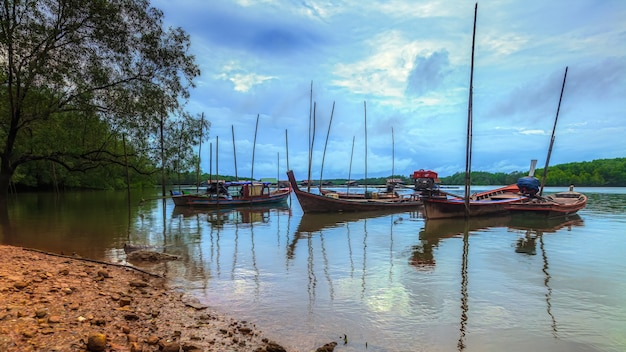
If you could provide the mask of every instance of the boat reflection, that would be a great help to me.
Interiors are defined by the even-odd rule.
[[[214,227],[222,227],[227,224],[244,224],[265,223],[269,223],[271,213],[274,212],[281,214],[291,215],[291,208],[287,205],[276,205],[274,206],[261,206],[233,208],[215,209],[210,210],[187,207],[174,207],[172,213],[172,217],[178,217],[189,218],[191,217],[204,218]]]
[[[536,240],[541,237],[544,233],[554,233],[564,228],[570,229],[575,226],[583,226],[584,222],[578,214],[574,214],[570,216],[557,218],[534,217],[532,218],[514,216],[509,226],[510,229],[523,231],[524,235],[517,240],[516,245],[516,252],[531,255],[536,255]]]
[[[511,221],[511,216],[493,216],[489,217],[471,217],[467,221],[463,218],[437,219],[426,219],[424,226],[419,233],[419,237],[420,243],[412,246],[411,255],[408,263],[419,270],[429,270],[434,267],[435,261],[433,251],[439,244],[442,239],[457,237],[462,237],[468,231],[474,231],[496,227],[506,227]]]
[[[530,219],[526,217],[515,217],[509,227],[511,229],[519,230],[523,231],[523,236],[519,238],[516,243],[515,252],[527,255],[536,255],[536,244],[539,240],[539,247],[541,252],[543,264],[542,269],[544,276],[544,285],[546,289],[545,297],[546,303],[546,311],[551,320],[552,333],[554,338],[558,338],[558,332],[556,319],[552,311],[551,301],[552,289],[550,285],[551,276],[548,270],[549,266],[548,258],[544,243],[544,239],[543,235],[547,233],[555,233],[565,228],[569,230],[573,227],[579,226],[583,226],[584,222],[578,214],[575,214],[570,216],[550,219],[543,217],[538,217]]]
[[[293,259],[294,254],[297,242],[302,239],[310,237],[311,234],[318,233],[324,230],[347,226],[352,223],[390,216],[394,222],[398,222],[404,220],[404,218],[418,218],[419,212],[413,212],[401,213],[386,211],[370,211],[366,212],[336,213],[304,213],[298,225],[293,238],[287,250],[287,255],[288,259]]]

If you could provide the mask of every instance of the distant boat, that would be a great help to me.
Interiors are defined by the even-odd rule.
[[[335,195],[326,195],[316,194],[300,190],[292,170],[288,170],[287,174],[292,188],[304,213],[323,213],[346,212],[384,211],[398,211],[417,210],[422,203],[418,195],[411,195],[401,196],[397,198],[389,199],[363,198],[365,199],[342,199]]]
[[[237,181],[212,184],[207,189],[207,193],[201,194],[186,194],[182,192],[178,192],[170,191],[172,200],[176,206],[205,207],[230,207],[273,204],[285,203],[291,192],[291,188],[283,188],[272,190],[269,182]]]

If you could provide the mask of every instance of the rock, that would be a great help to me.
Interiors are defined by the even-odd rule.
[[[44,318],[47,314],[47,310],[45,309],[39,309],[35,311],[35,316],[38,318]]]
[[[147,339],[148,340],[146,342],[150,345],[154,345],[158,344],[158,343],[160,339],[155,335],[150,335]]]
[[[119,303],[120,307],[129,306],[131,303],[131,299],[127,297],[124,297],[119,299]]]
[[[98,270],[97,275],[98,276],[105,278],[110,278],[112,277],[110,273],[108,271],[104,270]]]
[[[132,342],[130,345],[130,351],[133,352],[142,352],[143,350],[140,345],[136,342]]]
[[[137,314],[133,313],[127,313],[123,315],[126,320],[133,321],[139,320],[140,318]]]
[[[29,330],[25,330],[21,332],[21,335],[25,338],[29,338],[33,337],[36,333],[35,331]]]
[[[182,299],[184,304],[197,310],[202,310],[208,308],[208,306],[201,303],[197,298],[193,297],[186,296]]]
[[[61,317],[57,315],[53,315],[48,318],[48,323],[55,324],[57,324],[61,322]]]
[[[132,287],[140,288],[149,286],[147,285],[149,284],[143,281],[135,280],[137,281],[132,281],[128,284]]]
[[[252,331],[253,330],[247,327],[241,327],[238,329],[241,334],[245,335],[249,335]]]
[[[316,348],[316,352],[333,352],[335,347],[337,346],[337,342],[330,342],[317,349]]]
[[[29,285],[29,282],[25,281],[18,281],[13,284],[13,285],[16,289],[20,290],[23,289]]]
[[[287,352],[285,348],[274,342],[268,342],[266,349],[267,352]]]
[[[144,250],[138,250],[127,254],[127,260],[132,261],[142,261],[157,262],[174,260],[178,260],[180,258],[177,256],[164,253],[150,251]]]
[[[182,350],[186,352],[200,352],[204,350],[200,347],[189,343],[186,343],[182,345]]]
[[[87,348],[88,351],[99,352],[101,351],[105,351],[106,347],[106,335],[102,334],[93,334],[88,337]]]
[[[164,352],[179,352],[180,350],[180,344],[177,342],[170,342],[168,343],[163,343],[162,348],[161,350]]]

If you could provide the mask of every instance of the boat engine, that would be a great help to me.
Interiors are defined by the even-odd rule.
[[[414,187],[415,191],[419,191],[432,190],[437,189],[440,182],[439,178],[437,173],[431,170],[420,169],[420,170],[414,172],[412,176],[414,183]]]
[[[540,181],[536,177],[530,176],[525,176],[520,178],[519,178],[517,182],[517,186],[522,194],[533,197],[538,193],[540,186]]]

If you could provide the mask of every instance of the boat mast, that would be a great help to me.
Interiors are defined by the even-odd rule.
[[[203,136],[204,116],[204,112],[202,112],[201,118],[200,135],[199,148],[198,155],[197,172],[196,193],[199,193],[200,175],[201,154],[202,142]]]
[[[231,129],[233,146],[234,161],[235,173],[235,177],[236,181],[239,181],[238,177],[237,168],[236,149],[235,142],[234,127],[235,126],[231,125]]]
[[[308,132],[309,142],[308,168],[307,181],[307,192],[310,192],[311,175],[312,159],[312,154],[314,139],[315,132],[315,128],[314,115],[315,117],[314,109],[314,105],[312,99],[313,80],[311,81],[310,94],[310,100],[309,123],[309,134]]]
[[[367,118],[366,107],[366,103],[364,100],[364,119],[365,139],[365,188],[364,192],[367,193],[367,188],[368,184],[367,177]]]
[[[251,173],[251,182],[254,182],[254,166],[255,152],[256,142],[258,127],[259,118],[259,114],[257,114],[256,124],[255,131],[253,146],[252,160]]]
[[[561,103],[567,76],[568,67],[566,66],[559,100],[555,119],[552,132],[551,139],[548,152],[544,169],[541,181],[539,196],[541,196],[543,191],[547,175],[548,168],[552,150],[555,138],[555,132],[557,124],[560,108]]]
[[[470,207],[469,203],[470,197],[471,173],[471,162],[472,140],[472,111],[473,89],[474,52],[476,30],[477,8],[477,4],[476,2],[475,9],[473,31],[472,46],[471,57],[470,80],[469,88],[468,111],[467,136],[466,147],[466,159],[465,182],[465,213],[466,217],[469,217],[469,213]]]
[[[326,150],[330,132],[332,122],[334,114],[335,103],[333,100],[333,102],[330,119],[329,122],[327,134],[325,142],[322,160],[321,168],[320,173],[320,177],[319,188],[321,191],[323,176],[322,178],[324,163]]]
[[[355,136],[353,136],[350,161],[349,168],[348,181],[346,193],[350,193],[349,192],[351,181],[351,172],[353,157],[354,150]]]

